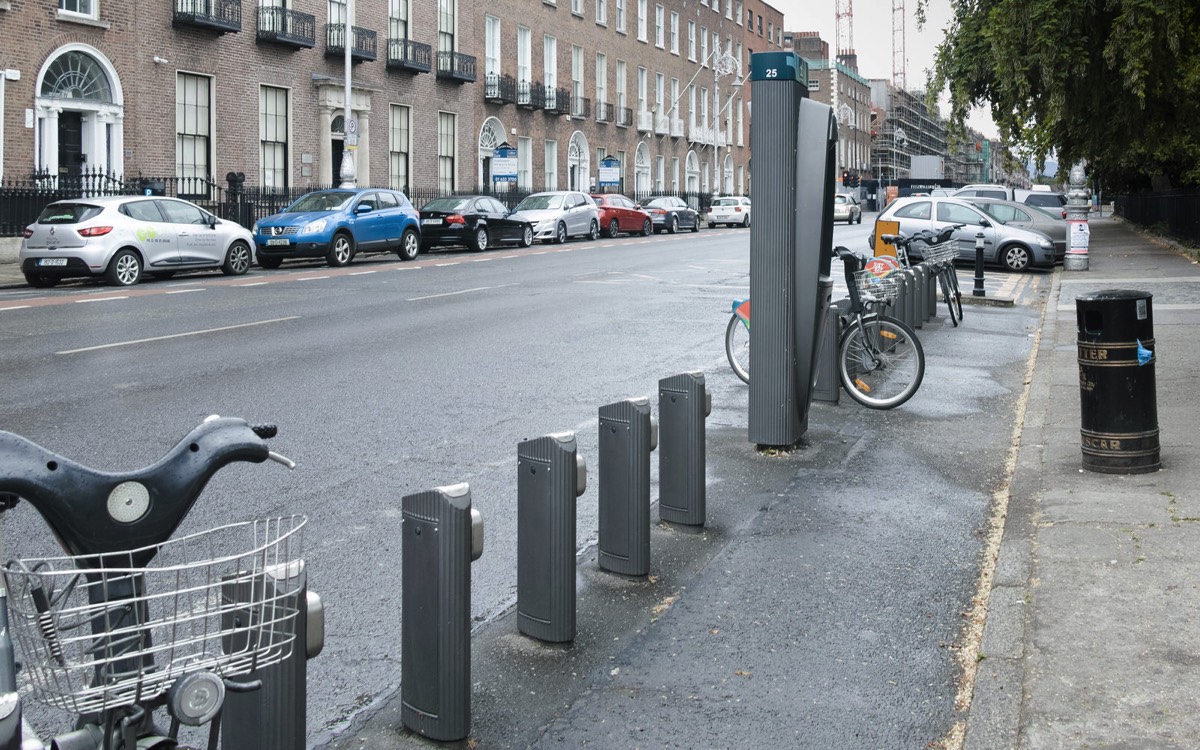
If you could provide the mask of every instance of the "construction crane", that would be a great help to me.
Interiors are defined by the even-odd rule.
[[[853,32],[853,17],[852,0],[836,0],[836,44],[835,59],[839,59],[844,55],[854,55]]]
[[[893,18],[892,27],[893,77],[892,81],[895,88],[906,91],[905,10],[904,0],[893,0],[892,5]]]

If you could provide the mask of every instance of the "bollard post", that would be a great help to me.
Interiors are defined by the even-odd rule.
[[[984,263],[983,256],[984,250],[985,236],[983,232],[977,232],[975,239],[975,268],[974,287],[972,292],[972,296],[983,297],[987,295],[984,286]]]
[[[916,330],[922,328],[926,318],[927,285],[928,281],[927,266],[923,262],[913,267],[916,283],[916,293],[914,299],[914,319],[913,326]]]
[[[687,525],[703,526],[706,518],[706,442],[705,419],[711,412],[711,394],[706,387],[703,372],[696,371],[664,378],[659,381],[659,419],[660,423],[659,470],[659,499],[660,517],[662,521]]]
[[[841,385],[838,372],[838,358],[839,336],[841,328],[841,315],[848,311],[849,299],[844,299],[833,303],[826,318],[825,330],[817,359],[817,373],[813,391],[813,400],[835,404],[839,403]]]
[[[644,397],[623,400],[599,408],[598,529],[598,560],[600,568],[616,573],[633,576],[643,576],[649,573],[650,539],[650,454],[657,446],[657,426],[651,415],[649,399]]]
[[[483,526],[481,516],[472,506],[469,485],[463,482],[402,497],[402,684],[401,721],[404,727],[433,740],[447,742],[465,739],[470,731],[471,666],[470,659],[470,563],[481,556],[483,548]]]
[[[525,635],[549,642],[570,642],[576,635],[576,499],[586,490],[586,468],[573,433],[563,432],[518,443],[517,521],[518,613],[518,630]]]
[[[927,296],[926,300],[928,319],[932,320],[938,316],[938,300],[939,282],[935,277],[936,269],[930,265],[928,267],[929,281],[926,291]]]
[[[1091,200],[1086,183],[1085,162],[1078,162],[1069,170],[1066,212],[1068,231],[1067,251],[1064,261],[1064,271],[1089,271],[1088,249],[1090,234],[1088,216],[1091,209]]]

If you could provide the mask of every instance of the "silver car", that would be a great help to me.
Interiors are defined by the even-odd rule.
[[[173,198],[149,196],[108,196],[57,201],[45,207],[36,222],[26,227],[18,258],[28,284],[41,288],[52,287],[69,277],[102,277],[115,287],[137,284],[144,274],[167,279],[178,271],[219,268],[227,275],[243,275],[254,262],[254,241],[249,231],[236,223],[220,219],[190,202]]]
[[[919,231],[929,229],[935,232],[950,225],[963,225],[954,232],[953,239],[958,243],[959,259],[972,261],[975,257],[976,234],[984,234],[984,261],[1002,264],[1009,271],[1020,271],[1035,267],[1053,268],[1056,256],[1054,242],[1042,232],[1009,225],[987,214],[966,200],[958,198],[907,197],[894,200],[878,217],[876,227],[881,222],[898,222],[900,233],[909,236]],[[874,248],[874,232],[869,238],[869,247]],[[920,249],[914,247],[913,256],[921,257]]]
[[[848,223],[862,223],[862,210],[857,200],[853,196],[846,194],[837,194],[834,196],[833,211],[833,219],[835,222],[840,221],[845,221]]]
[[[1048,209],[1042,209],[1036,206],[998,199],[981,197],[966,199],[1008,226],[1017,226],[1042,232],[1051,238],[1055,245],[1057,263],[1064,261],[1066,250],[1068,223],[1063,219],[1059,218]]]
[[[593,240],[599,237],[600,227],[598,209],[590,195],[576,191],[548,191],[529,195],[516,206],[510,218],[519,221],[527,221],[533,224],[534,237],[544,243],[552,242],[563,243],[570,237],[586,237]]]

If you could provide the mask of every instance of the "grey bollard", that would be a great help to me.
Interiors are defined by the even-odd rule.
[[[401,721],[404,727],[436,741],[458,741],[467,737],[470,729],[471,668],[470,653],[470,563],[481,556],[483,548],[483,523],[478,511],[472,507],[469,485],[460,483],[402,497],[402,688]]]
[[[902,271],[897,274],[897,291],[895,301],[889,314],[897,318],[906,323],[909,322],[905,319],[906,311],[906,303],[908,295],[908,275]]]
[[[576,633],[576,498],[586,490],[586,468],[573,433],[563,432],[518,443],[517,521],[518,629],[522,634],[548,642],[570,642]]]
[[[651,415],[649,399],[645,397],[628,399],[603,406],[599,410],[599,438],[598,503],[599,507],[598,560],[600,568],[616,573],[633,576],[643,576],[649,573],[650,534],[650,454],[657,445],[657,427]]]
[[[659,379],[659,403],[660,445],[658,449],[659,459],[659,507],[661,521],[703,527],[706,517],[706,440],[705,419],[711,412],[711,394],[706,387],[703,372],[691,372]]]
[[[904,274],[907,280],[907,293],[904,304],[904,322],[911,327],[915,327],[915,302],[918,294],[918,290],[915,270],[911,269],[905,269]]]
[[[913,267],[914,278],[916,283],[916,293],[914,296],[914,316],[913,327],[916,329],[922,328],[925,320],[925,311],[926,285],[927,277],[924,264],[919,264]]]
[[[324,640],[324,616],[320,596],[306,589],[306,573],[304,560],[297,560],[289,564],[273,566],[264,573],[260,582],[239,581],[223,584],[223,600],[233,602],[262,597],[260,586],[273,586],[282,597],[279,609],[296,612],[294,624],[295,636],[290,655],[281,662],[255,670],[244,676],[236,678],[236,682],[262,681],[258,690],[227,692],[221,715],[221,746],[227,750],[303,750],[306,746],[306,662],[320,653]],[[206,695],[205,686],[198,684],[192,689],[178,683],[181,705],[177,707],[176,716],[201,710],[196,697]],[[236,628],[236,619],[253,616],[243,609],[231,609],[223,614],[224,627]],[[226,646],[236,649],[244,648],[245,644],[237,644],[236,637]]]
[[[841,329],[841,315],[848,311],[849,299],[844,299],[833,303],[826,318],[825,331],[817,360],[817,370],[813,393],[813,400],[835,404],[839,403],[840,393],[840,376],[838,372],[839,336]]]

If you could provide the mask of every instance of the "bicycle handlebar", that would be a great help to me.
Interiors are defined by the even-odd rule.
[[[940,244],[949,240],[955,231],[962,228],[965,224],[960,223],[947,226],[937,231],[930,229],[921,230],[908,237],[902,234],[880,234],[880,242],[908,249],[915,242],[919,241],[929,246]]]
[[[270,451],[264,440],[278,433],[273,425],[250,425],[241,418],[223,418],[213,415],[196,427],[155,464],[133,472],[102,472],[66,459],[16,434],[0,431],[0,503],[6,494],[28,500],[42,516],[66,552],[72,556],[100,555],[148,547],[135,555],[122,556],[123,566],[144,567],[156,555],[153,546],[165,543],[182,522],[211,477],[224,466],[235,461],[261,463],[270,458],[292,468],[292,461]],[[102,560],[95,558],[80,563],[102,565]]]

